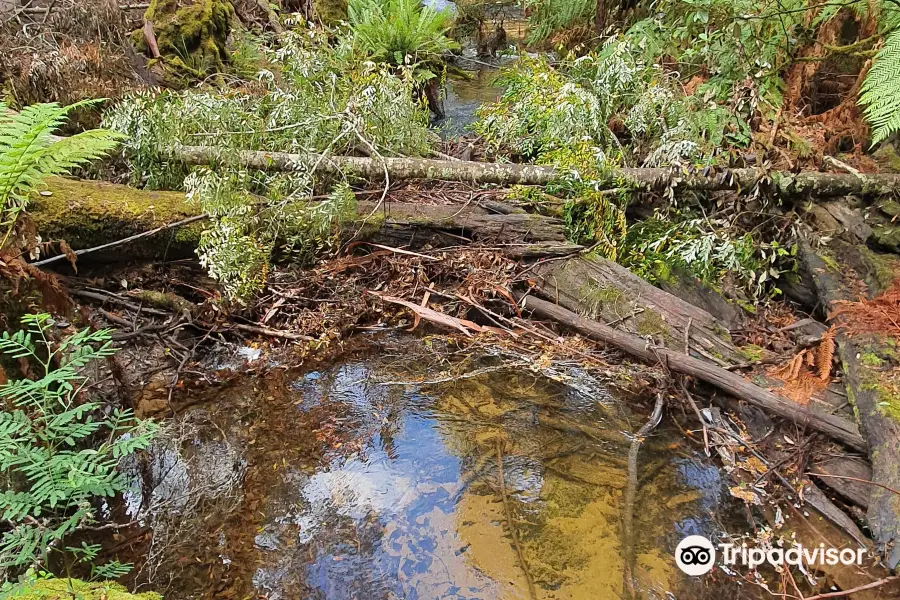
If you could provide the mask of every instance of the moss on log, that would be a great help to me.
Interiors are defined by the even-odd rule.
[[[648,283],[621,265],[596,255],[588,255],[541,264],[532,269],[541,294],[573,312],[610,324],[623,331],[652,340],[657,344],[683,352],[686,338],[690,340],[691,350],[695,356],[732,363],[743,362],[730,340],[728,330],[708,312]]]
[[[872,465],[872,481],[900,490],[900,391],[900,356],[895,339],[877,335],[847,335],[839,330],[837,340],[837,354],[842,363],[844,385],[865,436]],[[861,293],[873,296],[890,284],[890,280],[900,274],[900,259],[872,254],[867,248],[836,239],[830,242],[827,250],[814,251],[808,243],[800,244],[800,255],[803,265],[811,275],[819,297],[829,313],[837,309],[839,301],[856,301]],[[880,487],[872,487],[867,512],[867,520],[877,546],[883,554],[889,567],[895,569],[900,562],[900,496]],[[839,315],[834,321],[837,326],[851,324]]]
[[[43,240],[64,240],[74,249],[83,249],[114,241],[198,214],[197,207],[187,203],[183,193],[138,190],[127,186],[96,181],[48,178],[33,197],[28,211]],[[202,226],[198,224],[170,231],[166,234],[145,238],[139,243],[112,249],[106,255],[102,253],[94,259],[142,259],[185,256],[190,254],[196,246]]]
[[[151,67],[167,84],[177,86],[197,77],[220,71],[229,58],[227,44],[234,12],[233,6],[229,0],[152,0],[144,16],[145,23],[151,24],[162,62],[151,62]],[[132,32],[132,39],[138,49],[152,57],[152,53],[143,30]]]
[[[526,257],[554,255],[574,252],[582,247],[566,243],[563,222],[552,217],[524,214],[495,214],[476,206],[436,206],[389,202],[376,210],[373,202],[359,202],[358,219],[346,226],[347,235],[388,245],[420,247],[430,245],[436,247],[459,244],[461,237],[484,243],[494,243],[509,247],[510,254]],[[90,248],[119,240],[200,214],[199,207],[186,202],[184,193],[139,190],[127,186],[96,181],[50,178],[33,197],[29,211],[38,231],[45,240],[64,240],[75,250]],[[191,255],[198,242],[204,223],[196,222],[188,226],[161,232],[124,245],[90,255],[91,260],[114,260],[171,258]]]

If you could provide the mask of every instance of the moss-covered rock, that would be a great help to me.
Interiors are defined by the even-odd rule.
[[[347,19],[347,0],[313,0],[313,9],[315,17],[324,25],[335,25],[341,21]]]
[[[137,594],[130,593],[121,585],[111,582],[104,582],[90,583],[76,579],[55,579],[40,580],[24,588],[22,595],[15,595],[20,600],[46,600],[66,598],[81,598],[85,600],[162,600],[162,596],[156,593],[148,592]]]
[[[186,83],[190,80],[220,71],[229,60],[227,42],[235,9],[229,0],[152,0],[145,14],[145,20],[152,24],[161,58],[153,62],[151,68],[166,83],[177,87]],[[138,48],[146,54],[150,54],[147,42],[142,30],[132,33],[132,38]]]

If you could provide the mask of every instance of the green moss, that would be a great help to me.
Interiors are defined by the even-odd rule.
[[[347,19],[347,0],[313,0],[312,4],[314,13],[317,19],[324,25],[336,25],[341,21]]]
[[[878,355],[872,352],[864,352],[860,354],[860,362],[864,365],[877,368],[882,366],[884,362]]]
[[[235,9],[228,0],[195,0],[189,4],[178,0],[152,0],[145,14],[145,20],[153,23],[154,31],[162,61],[156,63],[156,72],[161,74],[168,83],[178,85],[186,83],[185,79],[192,79],[222,70],[224,65],[229,61],[227,42]],[[139,48],[146,52],[146,43],[141,32],[137,31],[131,35]]]
[[[753,344],[749,344],[736,348],[736,350],[747,362],[754,362],[762,359],[764,350],[760,346]]]
[[[121,585],[111,582],[90,583],[75,579],[57,579],[38,580],[33,586],[27,586],[22,594],[14,597],[23,600],[54,600],[73,597],[85,600],[162,600],[162,596],[153,592],[146,592],[138,594],[131,594]]]
[[[650,310],[646,310],[635,318],[637,331],[642,335],[646,336],[659,335],[663,335],[668,333],[668,328],[665,322],[660,315]]]
[[[860,361],[862,365],[860,371],[860,388],[874,393],[876,410],[900,422],[900,370],[885,365],[880,350],[880,344],[877,349],[872,346],[860,354]],[[871,364],[878,361],[877,365]]]
[[[586,307],[585,312],[591,319],[601,315],[611,318],[626,316],[631,312],[630,304],[621,291],[612,286],[602,286],[593,281],[587,281],[579,291],[579,297],[582,303]]]
[[[95,181],[88,181],[57,178],[48,178],[31,199],[28,213],[44,240],[65,240],[74,249],[87,248],[114,241],[198,214],[197,207],[185,201],[184,193],[137,190],[127,186]],[[202,226],[202,221],[191,225],[145,238],[113,251],[131,253],[137,258],[161,256],[168,251],[170,255],[181,254],[196,246]]]
[[[830,253],[822,250],[819,254],[820,259],[821,259],[828,269],[834,272],[839,273],[843,270],[835,259]]]
[[[864,246],[859,246],[858,249],[868,269],[868,279],[875,291],[879,293],[891,287],[894,281],[900,277],[900,259],[892,255],[876,253]]]

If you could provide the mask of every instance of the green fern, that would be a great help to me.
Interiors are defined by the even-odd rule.
[[[45,177],[66,173],[71,169],[96,159],[113,149],[122,138],[120,134],[104,130],[90,130],[65,138],[57,138],[52,133],[64,123],[69,112],[77,108],[90,105],[98,101],[86,101],[63,107],[55,103],[28,106],[18,113],[11,112],[5,103],[0,102],[0,227],[8,228],[0,244],[1,250],[13,227],[18,214],[26,208],[30,193]]]
[[[884,46],[877,54],[862,86],[859,103],[864,106],[865,117],[872,127],[873,144],[884,140],[891,134],[900,130],[900,28],[886,35]]]
[[[0,414],[0,478],[13,484],[0,495],[0,517],[10,525],[0,534],[0,569],[48,566],[50,550],[64,551],[71,550],[61,544],[67,537],[97,520],[96,499],[122,493],[128,487],[118,467],[119,460],[149,446],[152,437],[157,428],[154,423],[137,421],[130,411],[117,409],[106,412],[100,402],[85,398],[89,382],[82,373],[90,362],[106,358],[116,351],[111,344],[110,330],[83,330],[55,342],[50,337],[55,325],[47,314],[25,316],[22,320],[27,329],[0,335],[0,353],[35,364],[39,379],[11,380],[0,387],[0,403],[5,408]]]
[[[446,35],[451,25],[452,15],[447,11],[439,11],[421,4],[419,0],[350,0],[348,4],[348,17],[352,32],[354,45],[366,55],[374,60],[397,66],[410,65],[434,66],[441,63],[443,54],[459,46]]]
[[[531,29],[528,40],[533,43],[546,39],[558,31],[588,24],[593,20],[597,5],[596,0],[526,0],[524,7],[530,11],[529,22]]]

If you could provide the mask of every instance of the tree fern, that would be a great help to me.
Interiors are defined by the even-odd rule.
[[[872,142],[877,143],[884,140],[891,134],[900,130],[900,29],[896,29],[886,36],[884,46],[877,54],[862,86],[859,103],[864,106],[865,117],[872,127]]]
[[[64,138],[56,138],[52,133],[64,123],[69,112],[76,108],[92,104],[97,101],[85,101],[65,107],[55,103],[28,106],[18,113],[11,112],[5,103],[0,102],[0,226],[8,228],[0,244],[0,250],[11,230],[17,216],[27,205],[29,194],[45,177],[64,173],[75,167],[100,157],[116,146],[122,135],[104,130],[91,130]]]
[[[459,46],[446,35],[451,25],[452,15],[447,11],[441,11],[421,4],[419,0],[350,0],[348,4],[348,17],[355,45],[364,53],[377,61],[397,65],[411,63],[426,65],[439,62],[444,53]]]

